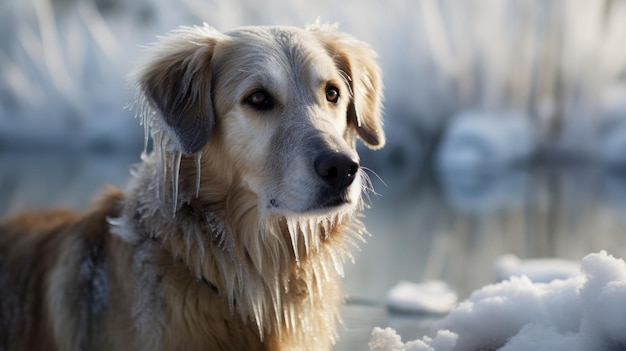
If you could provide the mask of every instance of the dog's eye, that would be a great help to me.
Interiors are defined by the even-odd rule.
[[[340,95],[337,87],[331,85],[326,88],[326,97],[327,101],[334,103],[337,103],[339,100]]]
[[[274,102],[270,95],[264,90],[259,90],[249,95],[245,100],[246,103],[252,107],[259,110],[268,110],[274,107]]]

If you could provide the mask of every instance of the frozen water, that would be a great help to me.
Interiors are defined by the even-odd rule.
[[[447,344],[443,347],[427,350],[475,350],[496,349],[509,351],[528,350],[548,351],[563,350],[620,350],[626,348],[626,317],[621,307],[626,304],[626,262],[602,252],[587,255],[581,262],[581,273],[570,278],[553,280],[548,283],[534,283],[525,276],[511,278],[503,282],[486,286],[474,292],[471,296],[434,325],[433,329],[438,338],[444,330],[450,343],[456,337],[454,348]],[[369,346],[374,350],[412,350],[411,343],[401,344],[394,330],[376,328]],[[422,343],[429,337],[414,342]]]
[[[518,112],[502,113],[495,113],[484,111],[467,111],[454,116],[444,134],[438,152],[437,166],[443,173],[455,173],[461,171],[473,173],[489,173],[517,163],[529,161],[537,149],[535,132],[528,116]]]
[[[408,342],[406,344],[402,342],[401,337],[397,335],[396,331],[390,328],[383,329],[376,327],[372,333],[372,338],[369,343],[369,347],[374,351],[447,351],[452,350],[456,343],[458,336],[452,332],[439,330],[434,339],[426,336],[422,339]]]
[[[494,266],[498,278],[503,280],[515,276],[525,276],[534,282],[542,282],[547,283],[556,279],[566,279],[578,275],[580,271],[580,264],[574,261],[554,258],[521,260],[513,254],[507,254],[497,259]]]
[[[523,170],[507,168],[508,169],[493,169],[485,171],[485,174],[474,174],[470,172],[440,172],[440,178],[446,197],[455,208],[473,213],[488,213],[497,209],[516,209],[523,206],[532,183],[531,175]]]
[[[406,281],[402,281],[392,288],[387,295],[387,305],[393,311],[409,313],[444,313],[448,312],[453,308],[457,301],[457,295],[444,281],[429,281],[421,283],[414,283]]]

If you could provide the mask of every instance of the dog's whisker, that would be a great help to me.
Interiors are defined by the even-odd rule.
[[[372,174],[386,187],[388,186],[384,180],[374,171],[370,168],[362,166],[361,168],[365,171],[370,173]],[[368,178],[369,180],[369,175]]]

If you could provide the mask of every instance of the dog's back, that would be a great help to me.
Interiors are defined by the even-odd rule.
[[[107,217],[117,215],[120,193],[112,192],[84,215],[68,211],[55,211],[23,214],[0,222],[0,349],[23,350],[93,349],[87,343],[106,310],[108,297],[108,279],[105,258],[107,241],[116,239],[108,234]]]
[[[123,205],[122,192],[111,190],[83,214],[66,211],[30,212],[0,222],[0,350],[106,350],[205,349],[234,350],[245,349],[264,350],[272,344],[263,345],[254,325],[245,323],[233,316],[227,305],[217,305],[188,328],[173,327],[162,334],[153,330],[148,334],[137,328],[137,323],[159,324],[158,317],[150,314],[151,304],[160,304],[160,282],[172,287],[167,295],[176,307],[166,314],[176,315],[185,310],[195,311],[199,306],[185,303],[191,284],[197,289],[212,290],[198,282],[184,269],[172,261],[172,256],[158,245],[147,254],[110,233],[109,220],[119,215]],[[164,270],[153,270],[162,264],[168,267]],[[155,301],[146,301],[145,297],[155,297]],[[157,279],[158,287],[154,285],[150,278]],[[194,330],[199,332],[194,334],[184,334]],[[158,271],[155,276],[147,277]]]

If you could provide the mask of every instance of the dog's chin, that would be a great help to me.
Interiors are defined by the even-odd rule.
[[[323,199],[313,206],[309,208],[301,213],[304,214],[318,216],[322,216],[331,215],[340,212],[344,212],[353,208],[353,201],[346,196],[335,196],[333,197],[328,197]]]
[[[350,198],[348,194],[341,194],[343,195],[327,196],[321,197],[312,203],[304,206],[290,206],[279,202],[275,200],[270,200],[270,204],[268,207],[268,211],[276,214],[287,216],[327,216],[343,212],[349,212],[353,210],[355,201]]]

